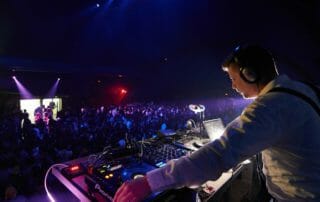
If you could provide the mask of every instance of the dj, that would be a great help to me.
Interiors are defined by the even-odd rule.
[[[245,98],[255,98],[253,102],[245,108],[241,115],[227,125],[226,129],[220,139],[207,144],[189,156],[170,161],[164,167],[150,171],[144,177],[124,183],[118,190],[114,198],[115,202],[132,201],[141,201],[153,192],[162,191],[168,189],[202,185],[205,181],[217,179],[224,172],[246,159],[262,151],[263,170],[266,180],[266,185],[269,193],[278,201],[320,201],[320,121],[319,106],[319,99],[314,91],[308,85],[292,80],[285,75],[278,75],[273,58],[269,52],[259,46],[243,46],[235,49],[222,65],[222,69],[229,75],[233,88]]]

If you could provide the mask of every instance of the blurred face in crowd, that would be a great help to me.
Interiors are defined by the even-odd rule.
[[[248,83],[241,78],[240,73],[240,69],[239,65],[235,64],[236,63],[231,63],[228,68],[225,69],[226,73],[227,72],[232,83],[232,88],[235,90],[245,98],[252,98],[256,97],[259,93],[259,89],[257,84],[252,84]]]

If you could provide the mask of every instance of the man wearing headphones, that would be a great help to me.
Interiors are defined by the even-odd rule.
[[[253,102],[245,108],[241,115],[227,125],[226,129],[220,139],[207,144],[190,155],[179,159],[170,161],[163,167],[148,172],[145,177],[124,183],[119,189],[114,197],[114,201],[141,201],[152,193],[174,188],[198,186],[209,180],[215,180],[224,172],[235,166],[240,162],[260,152],[262,153],[263,171],[266,178],[266,185],[270,194],[278,201],[320,201],[320,126],[319,99],[313,89],[303,83],[292,80],[285,75],[278,75],[273,58],[268,51],[258,46],[243,46],[235,49],[222,65],[223,70],[228,74],[232,82],[232,87],[245,98],[254,98]]]

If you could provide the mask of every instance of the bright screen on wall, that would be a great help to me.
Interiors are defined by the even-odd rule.
[[[44,98],[46,99],[42,99],[42,103],[47,109],[48,107],[49,106],[53,107],[52,109],[53,113],[53,119],[56,119],[57,115],[57,111],[58,112],[62,110],[62,99],[60,98]]]
[[[20,102],[20,109],[23,113],[24,111],[24,110],[29,114],[29,118],[32,123],[35,123],[35,112],[39,110],[41,107],[41,105],[43,105],[45,109],[50,107],[52,111],[52,115],[53,119],[56,119],[57,117],[57,112],[61,111],[62,109],[62,99],[60,98],[46,98],[44,99],[21,99]],[[43,112],[46,110],[44,109],[40,110]],[[42,114],[41,112],[42,116],[41,118],[44,118],[43,113]]]
[[[34,113],[35,109],[39,107],[41,104],[41,100],[39,99],[21,99],[20,102],[20,108],[23,113],[25,109],[26,111],[29,115],[29,118],[33,124],[34,122]]]

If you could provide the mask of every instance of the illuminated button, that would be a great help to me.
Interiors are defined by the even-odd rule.
[[[79,170],[80,168],[77,164],[76,166],[72,166],[70,169],[71,172],[75,172]]]
[[[137,174],[133,176],[133,180],[134,179],[140,178],[145,176],[142,174]]]
[[[114,171],[119,169],[122,168],[122,164],[120,164],[115,166],[114,166],[110,168],[109,167],[109,171]]]
[[[106,170],[102,169],[98,171],[102,174],[106,172]]]

